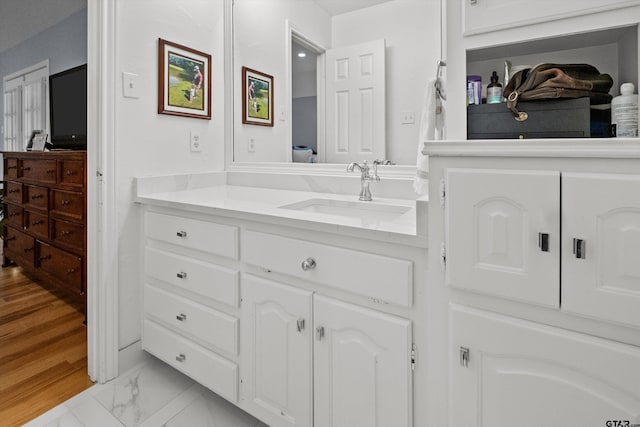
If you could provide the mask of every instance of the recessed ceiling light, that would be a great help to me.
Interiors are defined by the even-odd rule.
[[[306,53],[304,52],[300,52],[296,55],[301,58],[302,58],[306,57]]]

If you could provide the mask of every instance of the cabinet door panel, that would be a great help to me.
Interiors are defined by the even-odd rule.
[[[454,305],[451,310],[450,382],[451,388],[450,427],[490,426],[495,427],[509,427],[515,425],[524,427],[555,426],[604,425],[607,420],[628,420],[632,423],[640,422],[640,349],[635,347],[482,311]],[[460,362],[460,347],[469,348],[468,366],[464,367]]]
[[[563,177],[563,233],[562,308],[566,311],[640,327],[640,176],[566,173]],[[577,258],[573,251],[572,239],[582,239],[585,243],[584,258]]]
[[[560,232],[559,228],[560,184],[559,171],[525,171],[482,169],[448,169],[446,175],[447,283],[454,287],[557,308],[559,301],[559,262]],[[540,248],[539,233],[548,234],[548,247],[545,252]]]
[[[306,291],[247,275],[242,278],[242,356],[243,378],[242,396],[246,410],[272,425],[312,426],[312,412],[311,313],[311,292]]]
[[[316,338],[314,349],[314,425],[319,426],[354,427],[387,426],[401,427],[412,425],[412,379],[410,357],[412,330],[411,321],[320,296],[314,296],[314,316],[316,331]]]

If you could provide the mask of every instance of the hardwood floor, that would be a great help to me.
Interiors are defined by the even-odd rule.
[[[25,276],[20,267],[13,266],[0,269],[0,426],[19,426],[93,385],[87,374],[86,328],[83,324],[84,316],[64,300],[64,296],[45,289]]]

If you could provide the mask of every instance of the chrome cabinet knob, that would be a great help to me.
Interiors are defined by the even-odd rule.
[[[181,313],[180,314],[176,316],[176,319],[181,322],[186,320],[187,318],[187,316],[185,314]]]
[[[176,356],[176,361],[180,362],[184,362],[186,359],[186,355],[182,354],[178,354],[180,355]]]
[[[187,232],[182,230],[176,233],[177,237],[184,238],[188,237],[187,236]]]
[[[307,259],[303,261],[301,265],[302,269],[302,270],[306,271],[310,270],[315,269],[316,265],[316,261],[312,258],[307,258]]]
[[[182,279],[186,279],[187,277],[187,273],[185,272],[180,272],[176,274],[178,278]]]

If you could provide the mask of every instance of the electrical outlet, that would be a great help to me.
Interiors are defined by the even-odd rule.
[[[247,149],[249,153],[252,153],[256,151],[255,146],[255,141],[253,137],[248,137],[247,142]]]
[[[200,134],[197,132],[191,131],[190,134],[190,148],[192,152],[200,152],[201,150],[201,141]]]
[[[416,119],[414,111],[403,111],[401,114],[401,124],[414,124]]]

